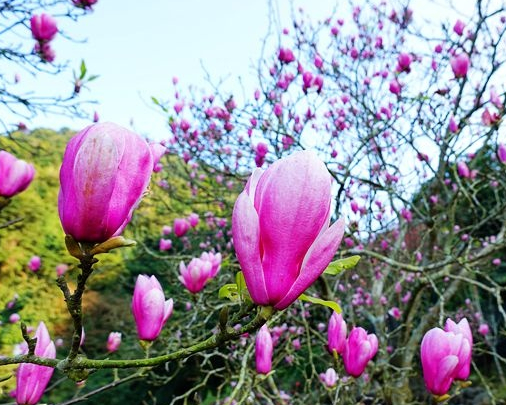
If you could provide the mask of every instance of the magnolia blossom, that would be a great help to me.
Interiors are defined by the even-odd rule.
[[[427,389],[433,394],[438,396],[445,395],[449,390],[453,381],[457,376],[463,365],[468,363],[471,358],[471,347],[468,340],[460,333],[446,332],[439,328],[433,328],[426,333],[422,341],[421,348],[421,358],[424,378]]]
[[[122,334],[119,332],[110,332],[110,333],[107,340],[107,350],[112,353],[118,350],[122,340]]]
[[[356,378],[360,376],[364,371],[369,361],[376,355],[378,348],[378,340],[375,334],[368,334],[362,327],[354,327],[351,331],[346,341],[342,357],[346,372]]]
[[[455,76],[455,78],[462,78],[466,76],[469,68],[470,62],[469,56],[465,53],[461,53],[452,57],[450,60],[450,64],[453,72]]]
[[[272,337],[268,328],[267,325],[263,325],[261,329],[257,333],[255,341],[255,349],[256,369],[258,373],[263,374],[267,374],[271,372],[272,366],[273,344]]]
[[[347,328],[346,322],[343,319],[342,315],[335,312],[333,312],[329,321],[327,333],[327,346],[330,353],[336,352],[338,354],[342,354],[344,350],[344,346],[346,342]]]
[[[45,13],[39,15],[35,15],[31,17],[30,22],[31,30],[33,38],[41,42],[47,42],[52,40],[56,35],[58,31],[56,20],[51,16]]]
[[[16,400],[18,404],[25,405],[34,405],[40,400],[53,373],[54,369],[51,367],[42,366],[28,363],[24,363],[19,366],[16,375]],[[48,330],[42,321],[38,327],[35,336],[37,338],[34,355],[54,359],[56,356],[56,349],[53,341],[51,341]]]
[[[163,289],[154,275],[150,277],[143,275],[139,275],[136,282],[132,302],[132,310],[136,325],[139,339],[149,341],[155,340],[158,336],[167,320],[171,316],[173,309],[173,299],[165,300]]]
[[[177,237],[181,237],[185,235],[187,233],[191,226],[189,221],[185,218],[177,218],[174,220],[173,229],[174,233]]]
[[[120,235],[131,219],[133,212],[147,188],[153,167],[153,158],[147,143],[139,135],[112,123],[93,124],[81,131],[70,140],[65,151],[60,172],[60,190],[58,200],[59,215],[65,233],[80,242],[103,242],[112,237]]]
[[[9,198],[25,190],[30,184],[35,174],[35,170],[33,166],[5,151],[0,151],[0,197],[4,197]]]
[[[304,151],[295,153],[274,163],[265,171],[258,169],[254,171],[245,188],[236,201],[233,212],[232,229],[235,250],[244,275],[248,290],[254,302],[259,305],[270,305],[283,310],[299,297],[323,272],[333,257],[341,241],[344,231],[344,223],[341,219],[329,227],[331,212],[331,177],[325,166],[312,151]]]
[[[28,265],[28,267],[31,271],[36,272],[39,270],[40,270],[42,262],[40,257],[38,256],[34,256],[30,258]]]
[[[319,378],[322,383],[325,384],[326,387],[331,388],[335,387],[337,384],[338,378],[339,378],[336,372],[333,368],[328,368],[326,372],[324,373],[320,373]]]
[[[209,280],[213,265],[212,265],[211,261],[203,260],[198,258],[193,258],[187,267],[183,261],[180,262],[180,273],[181,275],[177,277],[181,282],[190,292],[194,294],[200,292],[204,287],[208,280]]]

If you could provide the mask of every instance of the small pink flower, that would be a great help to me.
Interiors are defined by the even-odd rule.
[[[338,378],[339,378],[336,372],[333,368],[328,368],[326,372],[324,373],[320,373],[319,378],[322,383],[328,388],[332,388],[336,386],[337,384]]]
[[[462,20],[458,19],[455,23],[453,30],[457,35],[461,36],[463,33],[465,27],[465,23]]]
[[[470,62],[469,56],[465,53],[461,53],[452,57],[450,60],[450,64],[453,72],[455,76],[455,78],[462,78],[466,76],[469,68]]]
[[[478,329],[478,333],[479,333],[484,336],[486,336],[490,331],[489,325],[487,324],[480,324]]]
[[[165,300],[163,289],[154,275],[150,277],[143,275],[139,275],[136,282],[132,302],[132,310],[136,325],[139,339],[148,341],[152,341],[156,339],[160,333],[167,320],[171,316],[173,309],[173,299]]]
[[[33,166],[5,151],[0,151],[0,196],[9,198],[25,190],[30,184],[35,174],[35,170]]]
[[[333,312],[329,321],[327,333],[327,347],[331,355],[334,351],[338,354],[342,354],[344,350],[344,346],[346,341],[347,329],[346,323],[343,319],[342,315],[335,312]]]
[[[205,260],[205,261],[198,258],[193,258],[187,267],[182,260],[180,263],[180,276],[177,277],[185,287],[193,294],[200,292],[204,287],[207,281],[209,280],[212,269],[212,262]]]
[[[288,64],[294,61],[295,61],[295,57],[291,49],[287,48],[280,48],[278,55],[278,60],[282,63]]]
[[[471,172],[468,167],[466,163],[463,161],[459,161],[457,164],[457,171],[459,176],[463,178],[471,178]]]
[[[376,355],[378,348],[378,340],[375,334],[368,334],[362,327],[354,327],[351,331],[344,347],[343,356],[342,356],[346,372],[356,378],[358,378],[364,371],[369,361]]]
[[[49,42],[54,38],[58,31],[56,20],[51,16],[45,13],[39,15],[35,15],[31,17],[30,22],[31,30],[33,38],[40,42]]]
[[[55,269],[57,277],[63,276],[68,270],[69,266],[66,264],[61,263],[63,264],[58,264]]]
[[[501,163],[506,164],[506,145],[502,143],[500,143],[497,148],[497,155]]]
[[[398,307],[392,307],[388,312],[391,316],[397,320],[398,320],[402,317],[402,313]]]
[[[185,218],[177,218],[174,220],[173,229],[174,233],[177,237],[181,237],[185,235],[187,233],[191,226],[189,221]]]
[[[172,241],[171,239],[167,239],[161,238],[159,241],[159,250],[162,251],[167,251],[171,249],[172,247]]]
[[[9,316],[9,322],[12,323],[17,323],[21,318],[19,314],[18,313],[14,313]]]
[[[122,334],[119,332],[110,332],[110,333],[107,340],[107,344],[106,346],[108,351],[112,353],[118,350],[122,340]]]
[[[257,333],[255,341],[255,349],[256,369],[257,373],[264,374],[269,374],[272,369],[273,341],[267,325],[263,325]]]
[[[390,82],[389,87],[389,91],[394,94],[398,96],[400,95],[402,86],[401,85],[397,79],[394,79]]]
[[[50,63],[54,61],[55,57],[55,52],[49,43],[43,42],[39,43],[36,43],[34,48],[34,52],[39,55],[39,56],[43,61],[48,62]]]
[[[188,217],[188,221],[189,221],[191,227],[194,228],[198,225],[199,221],[199,215],[195,213],[191,213]]]
[[[453,116],[451,116],[450,119],[448,129],[449,127],[450,132],[455,133],[457,133],[459,128],[459,127]]]
[[[38,256],[32,256],[29,261],[28,266],[28,267],[31,271],[36,272],[39,270],[40,270],[42,262],[40,257]]]

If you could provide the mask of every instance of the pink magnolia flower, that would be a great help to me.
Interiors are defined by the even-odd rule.
[[[483,112],[481,118],[483,125],[488,126],[492,126],[496,124],[500,121],[501,117],[499,113],[495,112],[490,112],[487,107]]]
[[[0,196],[9,198],[25,190],[32,181],[36,171],[32,165],[18,159],[11,154],[5,151],[0,151]]]
[[[194,228],[198,225],[199,221],[199,215],[195,213],[191,213],[188,217],[188,221],[189,221],[191,227]]]
[[[171,249],[172,247],[172,240],[170,239],[165,239],[161,238],[159,241],[159,250],[162,251],[166,251]]]
[[[55,269],[57,277],[59,277],[65,274],[68,270],[69,266],[66,264],[60,263],[62,264],[58,264]]]
[[[214,278],[218,273],[220,269],[222,260],[222,256],[221,253],[205,252],[201,254],[200,258],[201,260],[210,262],[212,266],[211,270],[209,274],[209,278]]]
[[[106,346],[108,351],[112,353],[118,350],[122,340],[122,334],[119,332],[110,332],[109,336],[108,337]]]
[[[506,145],[502,143],[500,143],[497,148],[497,155],[501,163],[506,164]]]
[[[255,341],[255,351],[256,367],[257,373],[264,374],[268,374],[272,369],[272,364],[273,346],[272,337],[268,328],[267,325],[263,325],[257,333]]]
[[[34,405],[40,400],[53,373],[54,369],[49,367],[26,363],[19,365],[16,375],[16,400],[18,404],[29,405]],[[42,321],[38,327],[35,336],[37,340],[34,353],[37,356],[55,359],[56,355],[56,349],[54,343],[51,341],[48,330]]]
[[[459,176],[463,178],[470,178],[471,176],[471,172],[468,167],[466,163],[463,161],[459,161],[457,164],[457,171]]]
[[[392,307],[388,312],[394,319],[398,320],[402,317],[402,313],[400,309],[397,307]]]
[[[470,374],[472,346],[473,346],[473,339],[471,330],[468,322],[466,318],[464,318],[458,323],[456,323],[452,320],[449,317],[446,321],[444,330],[447,332],[452,332],[456,334],[461,335],[468,341],[469,345],[469,356],[466,352],[459,356],[459,367],[456,374],[455,373],[455,378],[459,380],[467,380]]]
[[[394,79],[390,82],[389,87],[389,91],[394,94],[398,96],[399,96],[401,92],[402,86],[400,83],[397,79]]]
[[[480,324],[478,329],[478,333],[479,333],[484,336],[486,336],[490,331],[489,325],[485,323],[484,324]]]
[[[421,358],[424,378],[427,389],[434,395],[445,395],[448,391],[460,368],[461,359],[471,359],[471,348],[469,343],[463,334],[456,334],[452,332],[446,332],[439,328],[433,328],[426,333],[421,344]]]
[[[378,348],[378,340],[375,334],[368,334],[362,327],[354,327],[351,331],[344,345],[343,360],[346,372],[356,378],[360,376],[364,371],[369,361],[376,355]]]
[[[458,19],[455,23],[453,30],[457,35],[461,36],[463,33],[465,27],[465,23],[462,20]]]
[[[326,372],[324,373],[320,373],[319,376],[320,381],[327,387],[330,388],[337,386],[338,376],[336,372],[333,368],[328,368]]]
[[[190,228],[190,222],[185,218],[177,218],[174,220],[173,229],[174,233],[177,237],[181,237],[185,235],[188,231]]]
[[[54,38],[58,31],[56,20],[51,16],[47,14],[43,13],[39,15],[35,15],[31,17],[30,22],[31,30],[33,38],[40,42],[46,42],[50,41]]]
[[[400,212],[401,216],[406,220],[406,222],[410,223],[412,220],[412,212],[408,209],[404,207],[403,207]]]
[[[43,42],[39,43],[36,43],[34,47],[34,52],[39,55],[39,56],[43,61],[48,62],[50,63],[54,61],[55,57],[55,52],[49,43]]]
[[[396,71],[400,73],[401,72],[405,72],[409,73],[410,71],[410,65],[412,61],[412,58],[410,54],[406,53],[400,53],[398,57],[398,61]]]
[[[461,53],[452,57],[450,60],[450,64],[453,72],[455,76],[455,78],[462,78],[466,76],[469,68],[470,62],[469,56],[465,53]]]
[[[287,48],[280,48],[278,55],[278,60],[282,63],[288,64],[294,61],[295,61],[295,57],[291,49]]]
[[[333,312],[331,316],[328,324],[327,337],[327,346],[330,353],[332,354],[334,351],[339,354],[342,354],[344,350],[344,346],[346,342],[347,328],[346,322],[343,319],[342,315],[335,312]]]
[[[453,133],[457,133],[459,128],[459,127],[453,116],[451,116],[450,119],[448,129]]]
[[[171,315],[173,311],[173,299],[165,300],[163,289],[154,275],[150,277],[143,275],[139,275],[135,285],[132,302],[132,310],[137,329],[139,339],[149,341],[155,340],[158,336],[167,320]]]
[[[9,316],[9,322],[12,323],[17,323],[21,318],[21,317],[18,313],[14,313]]]
[[[39,270],[40,270],[42,262],[40,257],[38,256],[34,256],[30,258],[28,265],[28,267],[31,271],[36,272]]]
[[[211,261],[202,260],[198,258],[193,258],[186,267],[183,261],[180,262],[180,273],[181,275],[177,277],[181,282],[190,292],[194,294],[200,292],[204,287],[207,281],[209,280],[212,269],[212,265]]]
[[[147,143],[138,135],[126,129],[111,123],[100,123],[87,127],[72,138],[66,148],[60,172],[60,190],[58,200],[58,206],[61,223],[66,234],[81,242],[103,242],[110,238],[121,234],[131,218],[134,210],[148,186],[153,166],[153,158]]]
[[[259,305],[271,305],[278,309],[284,309],[297,299],[323,272],[336,252],[344,233],[344,220],[339,220],[329,228],[331,212],[331,178],[325,166],[312,151],[302,151],[277,161],[265,171],[258,169],[254,171],[245,188],[236,201],[233,212],[232,231],[236,253],[243,272],[248,290],[254,302]]]

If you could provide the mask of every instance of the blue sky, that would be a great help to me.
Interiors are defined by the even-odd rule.
[[[268,31],[269,19],[269,1],[229,0],[202,1],[198,0],[135,1],[131,0],[99,0],[93,12],[74,23],[70,21],[59,25],[64,32],[81,43],[72,42],[60,35],[53,42],[58,61],[69,60],[72,66],[78,67],[81,58],[85,59],[90,72],[101,76],[90,85],[90,91],[83,91],[83,98],[97,100],[99,104],[90,108],[90,119],[96,107],[102,121],[111,121],[129,127],[131,118],[137,131],[155,138],[162,137],[166,134],[165,117],[152,105],[151,96],[166,100],[173,95],[172,76],[178,76],[182,90],[191,85],[206,88],[204,66],[214,80],[228,76],[227,84],[231,89],[239,87],[237,78],[241,77],[247,87],[254,88],[254,76],[253,65],[260,55],[262,40]],[[36,82],[27,76],[21,78],[24,85],[32,86],[45,93],[70,87],[71,75],[67,78],[60,76],[53,78],[41,75]],[[57,129],[63,126],[79,129],[90,122],[62,117],[42,117],[28,123],[29,127],[44,126]],[[319,18],[326,16],[335,5],[335,0],[298,0],[295,5],[310,8],[312,17]],[[289,23],[290,1],[280,1],[281,5],[275,5],[274,17],[281,16],[282,23],[277,23],[278,29]]]
[[[313,20],[328,17],[334,9],[345,18],[349,16],[343,0],[224,0],[205,1],[201,0],[99,0],[92,13],[75,22],[60,20],[60,29],[76,41],[70,41],[60,33],[53,43],[59,62],[67,61],[77,69],[81,59],[85,59],[90,72],[101,76],[90,85],[90,91],[83,91],[83,99],[95,99],[99,105],[89,107],[90,121],[56,116],[40,117],[27,123],[30,128],[42,126],[58,129],[64,125],[77,130],[89,124],[94,110],[98,111],[101,121],[110,121],[129,127],[131,121],[138,132],[156,139],[167,137],[166,119],[151,102],[151,96],[168,100],[173,94],[172,76],[179,77],[181,90],[191,85],[207,89],[203,65],[214,81],[227,76],[226,88],[239,89],[239,76],[246,89],[252,91],[255,87],[254,66],[261,54],[262,44],[272,22],[271,29],[276,32],[289,25],[291,9],[301,7],[308,11]],[[23,74],[20,85],[41,93],[64,92],[71,88],[71,73],[54,77],[39,76],[37,80]],[[425,0],[413,1],[415,18],[440,19],[446,17],[451,21],[461,16],[438,11],[436,6],[427,7]],[[471,8],[474,0],[460,0],[459,7],[464,13]],[[33,41],[26,37],[27,46],[33,46]]]

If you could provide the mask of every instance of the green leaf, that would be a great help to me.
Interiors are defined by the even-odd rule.
[[[246,284],[245,283],[245,279],[242,271],[239,271],[236,275],[236,282],[238,293],[241,294],[243,290],[247,290]]]
[[[84,79],[85,76],[87,71],[86,65],[84,60],[81,61],[80,70],[80,78],[81,80]]]
[[[151,98],[152,102],[156,105],[160,105],[160,103],[157,98],[156,99],[153,95]]]
[[[88,82],[92,82],[91,81],[95,80],[101,76],[97,75],[91,75],[87,80]]]
[[[222,299],[229,299],[232,301],[237,301],[239,297],[238,291],[237,284],[227,284],[223,286],[222,286],[219,291],[219,298]]]
[[[342,311],[341,307],[336,302],[332,301],[323,300],[319,298],[311,297],[304,294],[301,294],[298,299],[302,301],[304,301],[328,307],[332,309],[337,313],[341,313]]]
[[[337,275],[343,271],[353,268],[356,266],[360,259],[360,256],[356,255],[350,257],[342,259],[337,260],[330,263],[327,268],[324,272],[324,274],[333,275]]]

